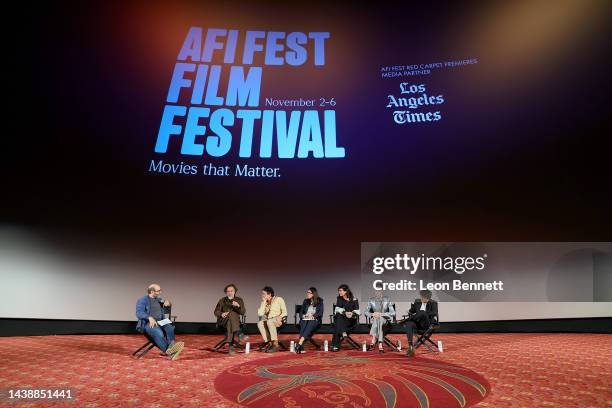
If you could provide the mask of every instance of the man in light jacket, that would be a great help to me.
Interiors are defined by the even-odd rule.
[[[258,311],[258,315],[260,320],[257,325],[264,342],[260,349],[261,351],[272,352],[278,351],[278,341],[277,328],[281,326],[283,320],[287,315],[287,311],[285,303],[282,297],[276,296],[272,287],[267,286],[262,289],[262,301]]]

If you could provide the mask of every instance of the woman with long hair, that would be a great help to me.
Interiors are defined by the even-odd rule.
[[[332,338],[332,351],[339,351],[341,340],[347,336],[348,329],[357,325],[358,321],[359,305],[358,300],[354,298],[349,286],[345,284],[341,284],[338,288],[338,295],[334,311],[334,334]]]
[[[295,353],[302,353],[304,350],[303,344],[305,340],[310,339],[316,330],[321,326],[323,313],[324,313],[324,306],[323,299],[318,296],[317,288],[313,287],[309,287],[306,293],[306,299],[304,299],[300,313],[300,337],[295,347]]]

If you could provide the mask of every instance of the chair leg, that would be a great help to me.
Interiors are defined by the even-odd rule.
[[[422,344],[423,346],[425,342],[424,338],[424,335],[419,335],[415,344],[414,348],[416,349],[419,348]]]
[[[395,344],[387,337],[385,336],[383,339],[384,344],[385,344],[389,347],[394,351],[399,352],[399,350]]]
[[[135,351],[135,352],[132,353],[133,356],[137,355],[142,350],[144,349],[152,343],[150,342],[148,342],[146,343]]]
[[[216,352],[217,351],[223,347],[226,342],[226,340],[228,339],[224,338],[216,344],[213,348]]]
[[[359,343],[358,343],[353,339],[352,339],[350,335],[347,335],[345,339],[346,339],[349,344],[355,349],[359,349],[360,347]]]
[[[138,359],[139,359],[145,356],[151,349],[155,347],[156,346],[152,343],[150,342],[144,345],[135,352],[132,355]]]
[[[213,348],[214,351],[219,351],[225,347],[225,345],[232,345],[235,347],[239,348],[243,348],[241,344],[235,339],[231,340],[230,341],[228,336],[226,335],[223,339],[216,344]]]
[[[424,345],[430,352],[435,353],[439,352],[439,350],[437,344],[429,338],[432,336],[433,332],[429,331],[427,331],[418,337],[417,342],[415,346],[415,349],[419,347],[420,345]],[[432,347],[433,346],[436,349],[432,348]]]
[[[317,350],[321,350],[321,345],[314,340],[315,339],[309,338],[307,341],[313,345]]]

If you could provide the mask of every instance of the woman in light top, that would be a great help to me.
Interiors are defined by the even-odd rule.
[[[317,288],[311,287],[307,290],[306,299],[304,299],[300,313],[300,337],[295,349],[295,353],[302,353],[304,350],[303,345],[304,341],[311,338],[314,333],[320,326],[322,322],[322,318],[324,311],[323,299],[318,296]]]
[[[370,334],[372,338],[370,349],[374,348],[378,341],[378,348],[380,353],[384,352],[383,343],[384,345],[384,332],[383,327],[391,322],[392,317],[396,314],[393,306],[388,297],[384,296],[382,291],[376,291],[375,296],[369,299],[368,304],[364,312],[365,316],[370,318],[371,324]]]

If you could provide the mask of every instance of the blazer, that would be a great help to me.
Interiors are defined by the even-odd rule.
[[[214,313],[217,319],[217,324],[219,325],[228,320],[231,316],[233,314],[240,316],[245,314],[246,310],[243,299],[239,297],[235,296],[233,300],[240,304],[238,308],[232,305],[233,301],[230,301],[228,297],[226,296],[219,300],[215,308]],[[224,318],[220,315],[225,312],[231,312]]]
[[[136,305],[136,316],[138,320],[136,327],[136,331],[143,332],[145,328],[148,323],[148,319],[150,315],[150,309],[149,296],[145,295],[137,300]],[[167,308],[163,307],[162,303],[162,314],[166,313]]]
[[[285,303],[283,298],[278,296],[273,296],[271,305],[269,313],[267,318],[269,319],[274,318],[280,316],[281,318],[287,316],[287,311]],[[264,300],[260,305],[257,312],[260,319],[265,313],[266,301]]]
[[[345,309],[342,315],[345,315],[346,312],[352,312],[359,309],[359,304],[358,300],[354,298],[349,300],[345,300],[345,299],[338,296],[336,302],[336,307]],[[334,310],[334,316],[336,313],[335,308]],[[353,315],[353,319],[357,316]]]
[[[427,303],[425,312],[431,321],[434,317],[437,318],[438,314],[438,306],[437,301],[430,299]],[[421,308],[422,303],[420,299],[416,299],[409,310],[409,314],[416,314]]]
[[[324,311],[324,303],[322,298],[319,298],[319,302],[317,306],[316,305],[316,310],[314,316],[315,320],[317,320],[321,325],[322,323],[322,318]],[[301,321],[303,317],[307,312],[308,308],[310,305],[310,300],[308,299],[304,299],[301,309],[300,316],[299,316]]]
[[[390,319],[396,314],[394,307],[390,300],[386,295],[382,299],[382,309],[381,313],[383,317]],[[364,311],[365,317],[370,317],[374,313],[375,303],[377,299],[375,298],[370,298],[367,306]]]

